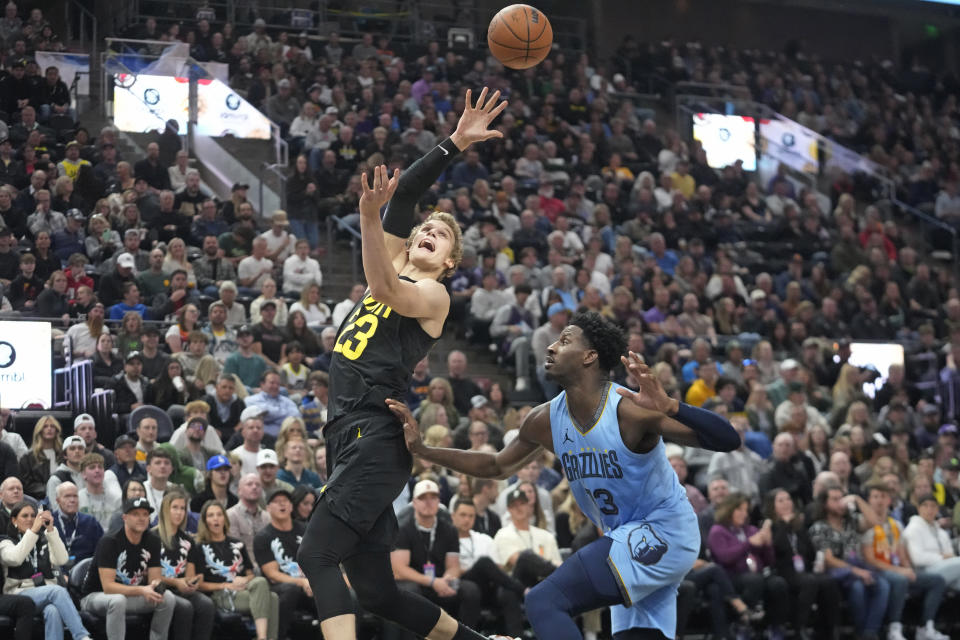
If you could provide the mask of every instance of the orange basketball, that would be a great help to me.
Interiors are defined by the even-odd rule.
[[[546,15],[534,7],[524,4],[514,4],[504,8],[496,14],[489,24],[487,38],[490,51],[506,68],[525,69],[539,64],[549,53],[553,38],[552,28]]]

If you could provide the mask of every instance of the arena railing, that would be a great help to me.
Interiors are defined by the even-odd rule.
[[[351,259],[351,275],[353,283],[359,282],[360,278],[362,254],[361,235],[359,231],[345,222],[341,217],[332,214],[326,217],[327,237],[327,249],[326,260],[328,265],[332,265],[333,255],[333,250],[336,239],[336,235],[338,231],[345,231],[350,237]]]
[[[68,0],[63,4],[64,14],[64,22],[66,27],[65,42],[76,43],[81,51],[91,55],[91,64],[94,60],[94,50],[99,43],[98,36],[99,27],[97,17],[77,0]]]

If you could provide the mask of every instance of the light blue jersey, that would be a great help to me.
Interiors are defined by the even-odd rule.
[[[649,453],[639,454],[628,449],[621,436],[617,412],[621,396],[615,392],[619,385],[609,383],[592,425],[578,425],[568,408],[564,391],[550,402],[551,427],[554,448],[580,509],[612,539],[608,562],[620,584],[627,606],[611,608],[614,633],[636,627],[660,629],[667,637],[674,637],[676,625],[676,590],[698,555],[700,545],[699,526],[685,491],[666,457],[662,439]]]

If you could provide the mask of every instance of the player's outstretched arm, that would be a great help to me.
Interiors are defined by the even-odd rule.
[[[698,447],[714,451],[733,451],[741,446],[741,439],[728,420],[709,411],[680,402],[668,396],[657,378],[637,353],[630,352],[628,357],[621,358],[627,369],[638,382],[638,392],[620,388],[616,391],[626,399],[631,401],[634,416],[644,428],[655,430],[666,439],[682,445]]]
[[[391,260],[406,250],[406,241],[415,223],[415,210],[417,202],[446,169],[451,165],[460,152],[465,151],[471,144],[502,136],[501,131],[489,129],[490,124],[508,106],[506,101],[498,103],[501,92],[497,91],[487,99],[488,90],[485,86],[475,104],[473,100],[471,90],[467,89],[464,109],[455,132],[411,165],[402,175],[395,193],[390,201],[383,219],[383,227],[387,249]]]
[[[509,477],[535,457],[540,452],[544,423],[549,434],[549,405],[541,405],[530,412],[521,426],[519,435],[501,451],[495,454],[484,452],[455,449],[428,447],[422,441],[417,421],[405,404],[389,398],[386,405],[403,421],[404,434],[407,445],[412,454],[455,471],[476,477],[505,479]]]

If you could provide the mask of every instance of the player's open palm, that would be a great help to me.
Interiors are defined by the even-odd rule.
[[[393,399],[387,399],[386,403],[388,407],[403,423],[404,436],[407,447],[411,453],[417,453],[423,448],[422,437],[418,423],[407,405]]]
[[[617,389],[617,393],[642,408],[661,413],[673,413],[676,409],[676,401],[669,397],[658,379],[644,362],[642,356],[630,350],[628,356],[622,356],[621,359],[628,372],[637,381],[638,387],[637,391],[621,388]]]
[[[495,91],[491,97],[487,98],[488,88],[484,87],[475,104],[473,102],[471,89],[466,90],[464,111],[459,120],[455,134],[460,139],[454,141],[460,149],[464,149],[470,144],[496,138],[503,138],[503,133],[498,130],[489,128],[492,122],[506,107],[508,103],[504,101],[498,103],[501,94],[499,90]]]
[[[399,183],[399,169],[395,170],[393,176],[389,178],[388,169],[384,164],[373,168],[372,185],[368,182],[367,172],[363,173],[361,178],[362,188],[362,193],[359,203],[360,214],[366,213],[378,216],[381,209],[392,197]]]

